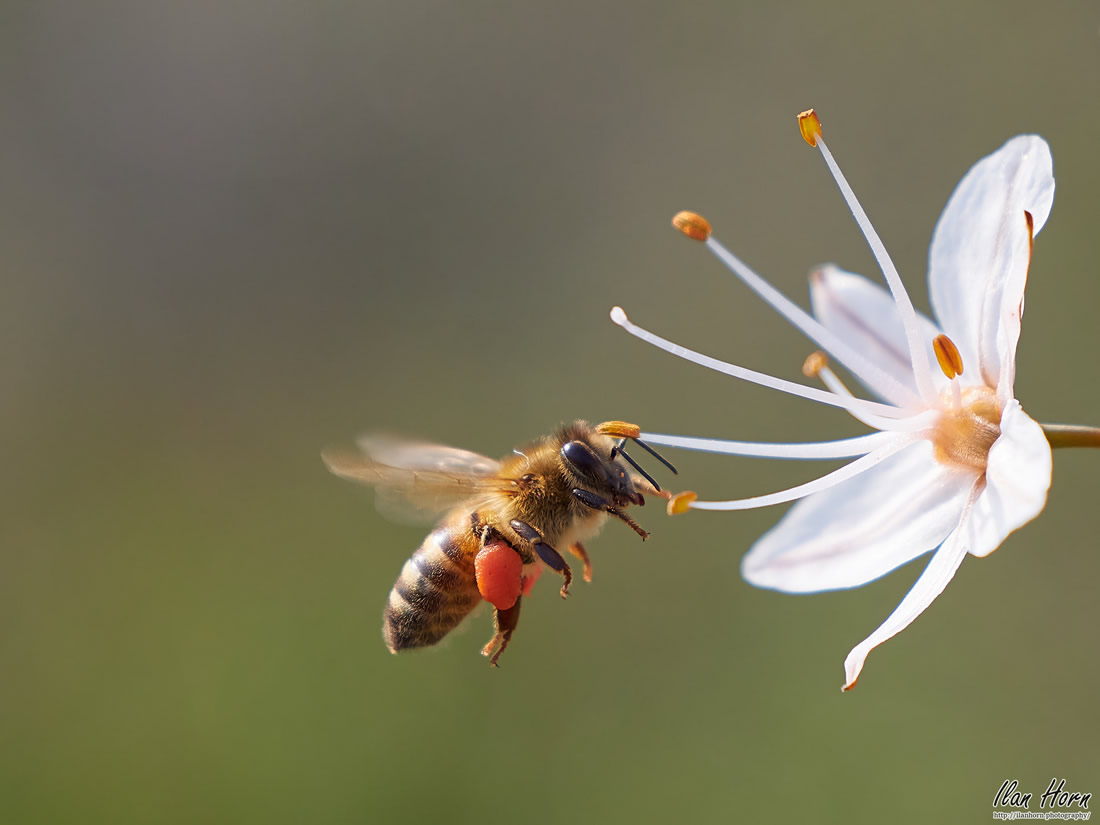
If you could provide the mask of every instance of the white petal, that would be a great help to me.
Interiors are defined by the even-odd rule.
[[[789,592],[811,592],[860,586],[938,546],[956,525],[975,475],[947,468],[934,460],[930,442],[922,440],[853,479],[803,500],[791,508],[781,521],[756,542],[742,561],[742,576],[753,585]]]
[[[977,163],[958,184],[937,224],[930,249],[929,284],[933,309],[942,327],[958,347],[966,369],[977,369],[988,386],[997,386],[1005,357],[1013,359],[1015,340],[1002,340],[1002,347],[1012,346],[1012,353],[1000,352],[997,339],[1004,309],[1021,302],[1029,254],[1024,210],[1031,212],[1036,236],[1048,217],[1053,200],[1054,183],[1050,150],[1043,138],[1032,135],[1022,135],[1007,142],[1001,149]]]
[[[1017,401],[1011,400],[1005,408],[1000,422],[1001,434],[990,450],[986,475],[986,487],[975,504],[967,550],[975,556],[986,556],[998,547],[1010,533],[1037,516],[1045,505],[1052,474],[1052,458],[1051,449],[1040,425],[1024,413]]]
[[[845,683],[842,690],[851,689],[857,680],[869,652],[904,629],[940,595],[957,570],[966,554],[967,523],[974,521],[974,514],[969,505],[974,499],[981,483],[979,479],[972,482],[957,527],[939,548],[917,581],[896,609],[872,634],[850,651],[845,660]]]
[[[813,314],[828,329],[890,376],[916,394],[917,389],[904,328],[897,305],[887,289],[865,277],[842,270],[828,263],[810,275]],[[946,389],[947,380],[933,361],[932,339],[941,332],[935,323],[920,313],[916,313],[920,335],[927,343],[926,350],[938,393]],[[871,391],[885,400],[901,405],[909,399],[893,397],[888,386],[877,386],[853,371],[857,378]]]

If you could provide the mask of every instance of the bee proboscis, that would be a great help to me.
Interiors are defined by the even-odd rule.
[[[582,562],[584,580],[591,581],[591,562],[582,542],[596,533],[610,515],[628,525],[644,540],[649,535],[624,511],[631,505],[644,505],[644,495],[669,496],[623,449],[630,438],[675,472],[673,466],[639,439],[639,427],[615,420],[594,426],[578,420],[498,461],[454,447],[370,435],[359,440],[360,453],[327,451],[322,455],[329,469],[338,476],[376,487],[381,507],[421,513],[447,513],[406,562],[391,592],[384,612],[383,637],[391,652],[433,645],[461,622],[483,598],[494,605],[494,635],[481,651],[495,666],[517,627],[521,602],[541,572],[540,563],[563,575],[562,598],[568,594],[573,572],[557,548],[564,547]]]

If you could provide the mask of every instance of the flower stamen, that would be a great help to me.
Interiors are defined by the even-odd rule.
[[[882,271],[898,309],[909,347],[910,358],[917,387],[922,397],[927,401],[937,397],[927,362],[923,357],[916,312],[890,256],[823,139],[819,122],[812,109],[799,116],[800,127],[807,142],[818,148]],[[813,142],[806,134],[803,115],[813,115],[812,121],[817,121]]]
[[[824,460],[859,457],[867,454],[893,439],[893,432],[879,432],[826,442],[797,442],[793,443],[751,442],[651,433],[645,432],[640,435],[648,443],[704,452],[747,457],[799,460]]]
[[[885,418],[848,408],[849,414],[862,423],[881,431],[897,432],[924,429],[931,425],[931,415],[926,411],[901,420]],[[827,356],[820,350],[808,356],[802,367],[803,375],[820,378],[828,390],[841,397],[856,398],[829,366]]]
[[[963,365],[961,356],[954,342],[946,335],[941,333],[934,338],[932,346],[938,362],[945,376],[950,379],[963,374]]]
[[[871,361],[774,287],[712,236],[705,237],[705,245],[727,268],[812,341],[832,353],[835,358],[870,385],[882,388],[880,394],[906,406],[920,407],[922,398],[910,388]],[[710,229],[709,223],[694,213],[678,213],[677,218],[688,214],[692,219],[685,218],[680,222],[690,228],[696,219]],[[682,228],[674,217],[674,224],[689,237],[700,239]]]
[[[800,113],[797,117],[801,133],[805,141],[812,147],[816,148],[818,139],[822,136],[822,128],[821,123],[814,109],[810,109]]]
[[[632,335],[665,351],[691,362],[737,378],[829,405],[839,407],[850,411],[857,410],[891,419],[903,419],[908,414],[906,410],[882,403],[847,397],[841,397],[828,392],[809,387],[715,359],[669,341],[631,322],[622,308],[617,306],[610,311],[611,320]]]
[[[818,377],[822,370],[828,367],[828,359],[826,354],[822,350],[817,350],[809,355],[805,360],[802,367],[803,374],[808,378],[814,378]]]
[[[960,410],[962,406],[960,383],[954,379],[963,374],[963,365],[961,356],[954,342],[946,335],[941,333],[934,338],[932,346],[934,353],[943,373],[950,381],[953,403],[955,410]]]
[[[669,499],[666,507],[666,511],[669,516],[677,515],[687,513],[691,505],[698,498],[697,494],[692,491],[684,491],[673,495]]]
[[[688,506],[692,509],[729,511],[755,509],[805,498],[815,493],[835,486],[866,471],[919,440],[919,436],[911,434],[892,434],[882,446],[843,466],[812,481],[775,493],[742,499],[721,501],[691,501]]]

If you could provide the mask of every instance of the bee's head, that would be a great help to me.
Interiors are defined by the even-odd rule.
[[[609,447],[607,455],[586,440],[572,439],[564,443],[560,450],[560,455],[565,468],[577,481],[579,485],[604,495],[612,497],[619,506],[644,503],[641,493],[637,491],[630,475],[621,463],[611,458]]]

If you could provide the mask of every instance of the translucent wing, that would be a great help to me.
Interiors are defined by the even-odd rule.
[[[507,488],[509,482],[499,477],[501,466],[498,462],[476,453],[447,446],[378,435],[369,435],[358,439],[360,453],[327,449],[322,456],[330,471],[343,478],[372,486],[376,489],[376,504],[381,512],[397,521],[417,523],[429,521],[463,501],[483,493]]]

